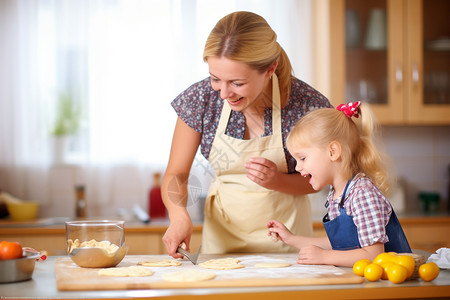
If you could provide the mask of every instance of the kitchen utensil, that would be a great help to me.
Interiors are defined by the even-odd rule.
[[[105,250],[101,248],[85,247],[75,248],[68,254],[71,258],[78,266],[90,268],[102,268],[111,267],[115,266],[122,261],[126,254],[128,249],[128,248],[124,246],[119,248],[113,253],[109,253]]]
[[[8,202],[6,204],[8,212],[11,217],[12,220],[17,221],[24,221],[33,220],[36,218],[38,211],[39,207],[39,203],[35,202],[22,202],[18,203]]]
[[[37,253],[35,253],[28,251],[24,251],[24,257],[16,259],[0,260],[0,283],[14,282],[27,280],[31,279],[35,266],[36,260],[41,256]]]
[[[179,253],[183,255],[187,258],[195,265],[197,264],[199,254],[201,249],[201,244],[196,254],[192,254],[187,251],[179,246],[177,249],[177,253]]]
[[[74,221],[66,222],[66,234],[67,252],[72,261],[82,267],[94,268],[105,267],[112,267],[116,265],[123,259],[126,254],[128,249],[125,245],[124,232],[124,221],[100,220],[93,220],[89,221]]]
[[[372,50],[385,50],[387,46],[386,11],[378,8],[371,10],[370,15],[367,34],[366,37],[366,48]]]

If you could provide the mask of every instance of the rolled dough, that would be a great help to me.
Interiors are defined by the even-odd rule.
[[[183,264],[182,263],[176,260],[164,259],[149,259],[151,260],[142,261],[138,262],[138,266],[139,265],[150,267],[161,267],[176,266],[180,266]]]
[[[268,263],[270,262],[265,263],[264,262],[260,263],[256,263],[255,266],[255,267],[260,268],[279,268],[291,266],[291,264],[290,263],[280,262],[276,262]]]
[[[235,269],[242,268],[245,266],[241,264],[239,264],[240,260],[233,258],[224,258],[222,259],[212,259],[205,262],[199,264],[199,266],[204,268],[211,269],[221,270],[230,269]]]

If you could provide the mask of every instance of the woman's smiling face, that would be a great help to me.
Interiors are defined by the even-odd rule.
[[[213,89],[220,92],[220,97],[228,102],[232,110],[239,111],[243,111],[249,107],[253,106],[261,99],[270,81],[270,76],[273,74],[269,71],[261,73],[244,63],[238,62],[222,57],[208,57],[207,61],[209,65],[209,71],[211,80],[211,84]]]

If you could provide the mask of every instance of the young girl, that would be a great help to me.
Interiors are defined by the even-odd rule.
[[[411,252],[410,247],[392,207],[386,197],[389,186],[381,154],[374,145],[373,138],[375,125],[370,108],[359,102],[342,104],[335,109],[329,108],[318,109],[309,113],[299,121],[292,130],[287,140],[287,148],[297,162],[296,169],[303,177],[309,177],[309,182],[316,191],[331,185],[326,204],[328,212],[322,220],[328,237],[309,237],[294,235],[281,223],[275,220],[268,221],[269,236],[276,233],[281,241],[300,250],[297,262],[303,264],[326,264],[349,267],[362,258],[372,260],[381,252]],[[357,125],[356,120],[361,120]]]

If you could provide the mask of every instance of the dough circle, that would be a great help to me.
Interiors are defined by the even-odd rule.
[[[210,280],[215,278],[215,274],[212,273],[195,270],[187,270],[185,271],[181,271],[169,273],[162,274],[162,278],[167,281],[176,282],[188,282],[203,281]]]
[[[182,263],[176,260],[164,259],[149,259],[151,260],[142,261],[138,262],[138,266],[139,265],[150,267],[163,267],[174,266],[178,266],[182,265]]]
[[[263,262],[261,263],[257,263],[256,262],[255,267],[260,268],[281,268],[291,266],[291,264],[290,263],[282,262],[270,262],[272,263],[267,262]]]
[[[204,268],[211,269],[221,270],[230,269],[235,269],[242,268],[245,266],[241,264],[239,264],[240,260],[233,258],[223,258],[221,259],[212,259],[199,264],[199,266]]]
[[[131,266],[127,267],[122,267],[108,268],[100,269],[98,272],[99,275],[104,276],[127,277],[136,277],[149,276],[153,275],[153,271],[147,268],[140,266]]]

